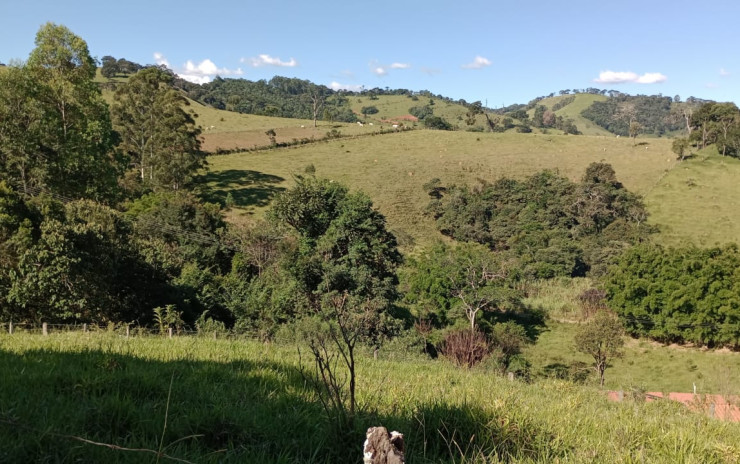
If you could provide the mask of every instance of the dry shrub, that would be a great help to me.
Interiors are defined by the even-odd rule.
[[[600,310],[607,309],[606,302],[606,292],[602,290],[594,288],[589,288],[581,293],[578,297],[582,310],[582,317],[584,320],[588,320]]]
[[[488,356],[490,352],[488,340],[484,334],[476,330],[465,329],[449,333],[440,345],[439,352],[446,358],[452,361],[455,365],[460,366],[471,367],[481,362]]]

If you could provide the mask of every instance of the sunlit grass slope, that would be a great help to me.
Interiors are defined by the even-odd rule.
[[[476,462],[549,463],[637,462],[664,463],[731,463],[740,460],[740,426],[707,418],[673,402],[610,402],[596,390],[558,381],[512,382],[486,369],[461,370],[440,361],[406,359],[402,362],[385,359],[372,360],[372,355],[358,356],[358,401],[365,406],[344,443],[336,439],[315,396],[299,372],[296,347],[204,338],[124,338],[116,335],[90,334],[0,335],[0,443],[0,462],[153,462],[157,456],[141,450],[161,450],[167,457],[195,462],[282,463],[360,463],[360,446],[368,426],[381,425],[404,433],[408,463]],[[73,437],[125,448],[115,449],[81,442]]]
[[[632,141],[624,138],[505,133],[501,134],[418,130],[409,132],[340,140],[288,149],[282,149],[209,157],[211,172],[206,179],[214,190],[213,200],[222,200],[231,191],[241,209],[235,210],[234,217],[241,212],[260,213],[270,201],[250,202],[251,194],[265,188],[286,188],[292,184],[292,174],[301,173],[306,165],[313,164],[317,175],[340,181],[355,189],[365,191],[388,220],[390,228],[410,235],[423,246],[438,237],[432,220],[423,214],[429,199],[421,186],[433,178],[440,178],[444,184],[474,184],[480,179],[491,182],[505,176],[520,178],[543,169],[553,169],[574,180],[578,180],[589,163],[603,160],[613,165],[620,180],[630,189],[644,194],[650,190],[660,178],[675,162],[675,155],[670,152],[670,140],[652,139],[650,145],[633,147]],[[259,179],[269,179],[269,185],[263,185]]]
[[[402,95],[383,95],[374,100],[366,96],[348,97],[352,110],[362,118],[361,111],[362,107],[375,106],[380,112],[368,116],[367,120],[377,123],[383,120],[389,120],[409,115],[409,108],[419,106],[426,106],[430,104],[430,100],[434,102],[431,106],[435,115],[443,118],[454,125],[464,125],[461,119],[466,114],[467,110],[464,106],[456,103],[447,102],[439,99],[420,96],[415,100],[408,96]]]
[[[740,244],[740,218],[737,213],[740,209],[740,160],[718,155],[715,149],[708,149],[695,156],[682,162],[660,181],[657,187],[647,195],[646,202],[652,214],[651,221],[661,225],[660,242],[669,245],[679,245],[687,242],[702,246],[712,246],[718,243],[734,242]]]
[[[602,95],[586,94],[576,94],[570,95],[557,96],[543,99],[538,103],[551,109],[555,104],[562,100],[571,96],[576,96],[574,101],[555,112],[556,115],[572,119],[580,131],[583,135],[612,136],[615,135],[597,125],[591,121],[581,116],[581,112],[590,106],[596,101],[605,101],[608,97]],[[534,113],[530,110],[530,116]]]

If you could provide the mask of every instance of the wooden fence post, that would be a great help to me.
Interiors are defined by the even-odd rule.
[[[126,338],[129,338],[130,334],[130,328],[127,324],[126,329]]]
[[[8,331],[9,329],[9,334],[12,335],[13,333],[13,329],[14,329],[12,320],[9,324]]]
[[[624,397],[624,391],[621,390],[617,392],[617,398],[619,402],[623,401]]]
[[[713,403],[712,402],[709,406],[709,416],[710,418],[714,418],[715,414],[715,404]]]
[[[172,327],[169,327],[168,330],[168,338],[172,338],[173,334],[173,330]]]
[[[213,339],[216,340],[217,338],[217,333],[215,330],[213,333]]]
[[[88,332],[88,327],[87,323],[84,323],[83,326],[83,332],[86,333]]]
[[[48,336],[48,326],[46,322],[45,321],[42,325],[42,333],[44,336]]]

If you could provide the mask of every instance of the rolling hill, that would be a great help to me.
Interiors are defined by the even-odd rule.
[[[211,199],[221,201],[231,192],[239,207],[232,212],[232,219],[240,218],[243,213],[259,215],[267,203],[250,204],[251,192],[290,187],[292,174],[303,172],[305,166],[312,164],[318,176],[334,179],[367,193],[381,212],[386,215],[390,228],[424,246],[439,237],[432,220],[423,214],[429,199],[421,186],[433,178],[440,178],[444,184],[473,184],[479,180],[492,181],[504,176],[522,177],[544,169],[553,169],[572,179],[578,179],[590,162],[605,161],[613,165],[620,180],[629,188],[643,194],[651,190],[665,172],[675,165],[675,157],[670,150],[670,140],[654,139],[647,145],[634,147],[629,139],[608,137],[502,133],[481,133],[416,130],[415,131],[363,138],[350,138],[286,149],[268,150],[209,157],[210,172],[204,179],[212,188]],[[273,180],[268,186],[258,181],[263,175]]]
[[[614,136],[608,131],[600,127],[593,122],[581,116],[581,112],[592,104],[593,102],[606,100],[608,97],[602,95],[588,94],[585,93],[581,94],[557,96],[544,99],[537,103],[543,105],[550,109],[559,102],[570,96],[574,96],[575,100],[560,109],[555,111],[556,115],[562,116],[573,120],[581,133],[584,135],[609,136]]]

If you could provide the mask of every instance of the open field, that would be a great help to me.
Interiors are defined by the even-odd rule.
[[[522,177],[544,169],[555,169],[571,179],[578,180],[589,163],[604,160],[613,165],[619,179],[629,188],[643,194],[651,190],[664,173],[676,164],[675,156],[670,150],[670,140],[652,138],[648,145],[634,147],[631,140],[624,138],[505,133],[501,134],[418,130],[408,132],[353,139],[349,138],[298,147],[209,157],[210,172],[204,179],[212,188],[210,199],[222,202],[230,191],[239,207],[232,212],[232,220],[243,214],[260,214],[269,201],[261,192],[274,193],[291,185],[293,174],[303,172],[305,165],[314,164],[318,176],[334,179],[367,193],[387,219],[391,229],[413,237],[417,244],[424,245],[438,238],[433,221],[422,214],[429,200],[421,185],[438,176],[444,184],[474,183],[479,179],[493,181],[504,176]],[[249,201],[256,195],[261,199],[255,203]]]
[[[670,391],[691,392],[695,384],[699,394],[740,395],[740,354],[725,349],[713,350],[673,345],[668,346],[647,340],[632,339],[627,337],[623,358],[614,360],[606,372],[606,388],[614,390]],[[525,349],[525,356],[532,364],[533,373],[545,375],[555,370],[568,368],[579,362],[590,366],[591,358],[576,351],[574,341],[579,322],[584,318],[577,296],[597,283],[588,278],[561,278],[530,283],[525,303],[528,307],[542,309],[549,317],[545,330],[540,333],[536,343]]]
[[[595,389],[546,379],[529,384],[510,381],[485,369],[459,370],[444,362],[407,358],[402,362],[360,355],[358,377],[359,403],[365,405],[345,443],[335,438],[319,404],[299,372],[295,346],[192,337],[171,339],[152,337],[126,339],[114,334],[90,333],[0,336],[0,443],[0,461],[7,462],[150,462],[154,462],[159,449],[169,457],[194,462],[289,463],[358,462],[365,428],[380,424],[404,432],[409,463],[458,462],[589,463],[593,462],[728,463],[740,460],[740,426],[709,419],[673,402],[610,402]],[[115,449],[84,442],[80,439],[127,448]]]
[[[658,238],[659,242],[668,245],[679,245],[687,242],[706,247],[721,243],[731,242],[740,243],[740,218],[737,213],[740,209],[740,160],[720,156],[712,147],[682,162],[659,182],[658,186],[646,196],[646,203],[652,215],[650,221],[661,225],[661,232]]]
[[[384,129],[389,129],[388,125],[367,125],[361,126],[355,123],[346,123],[319,121],[315,128],[313,120],[272,117],[237,113],[211,108],[190,100],[190,107],[198,116],[195,121],[203,128],[202,137],[203,141],[202,149],[207,152],[216,152],[217,150],[252,149],[269,146],[271,141],[265,132],[271,128],[276,132],[276,143],[290,143],[295,140],[310,139],[321,139],[326,137],[328,131],[337,130],[343,135],[362,135],[376,133]]]
[[[667,346],[654,342],[629,338],[626,344],[623,358],[614,360],[606,371],[606,388],[613,390],[637,391],[691,392],[695,384],[698,393],[707,394],[740,395],[740,355],[726,350],[711,350],[671,345]],[[573,341],[578,325],[574,323],[560,323],[551,321],[536,343],[525,350],[525,356],[532,362],[534,372],[540,373],[581,362],[591,365],[592,359],[575,350]]]
[[[384,120],[389,120],[409,115],[409,108],[419,106],[427,106],[430,101],[430,97],[418,96],[418,100],[414,101],[411,97],[403,95],[382,95],[373,100],[366,96],[352,97],[348,97],[353,112],[359,115],[360,119],[364,119],[361,113],[362,107],[373,106],[377,107],[379,111],[377,114],[369,115],[367,120],[375,123],[379,123]],[[468,110],[460,104],[447,102],[436,98],[431,98],[434,102],[432,108],[435,116],[441,117],[454,125],[465,125],[459,118],[463,118]]]

